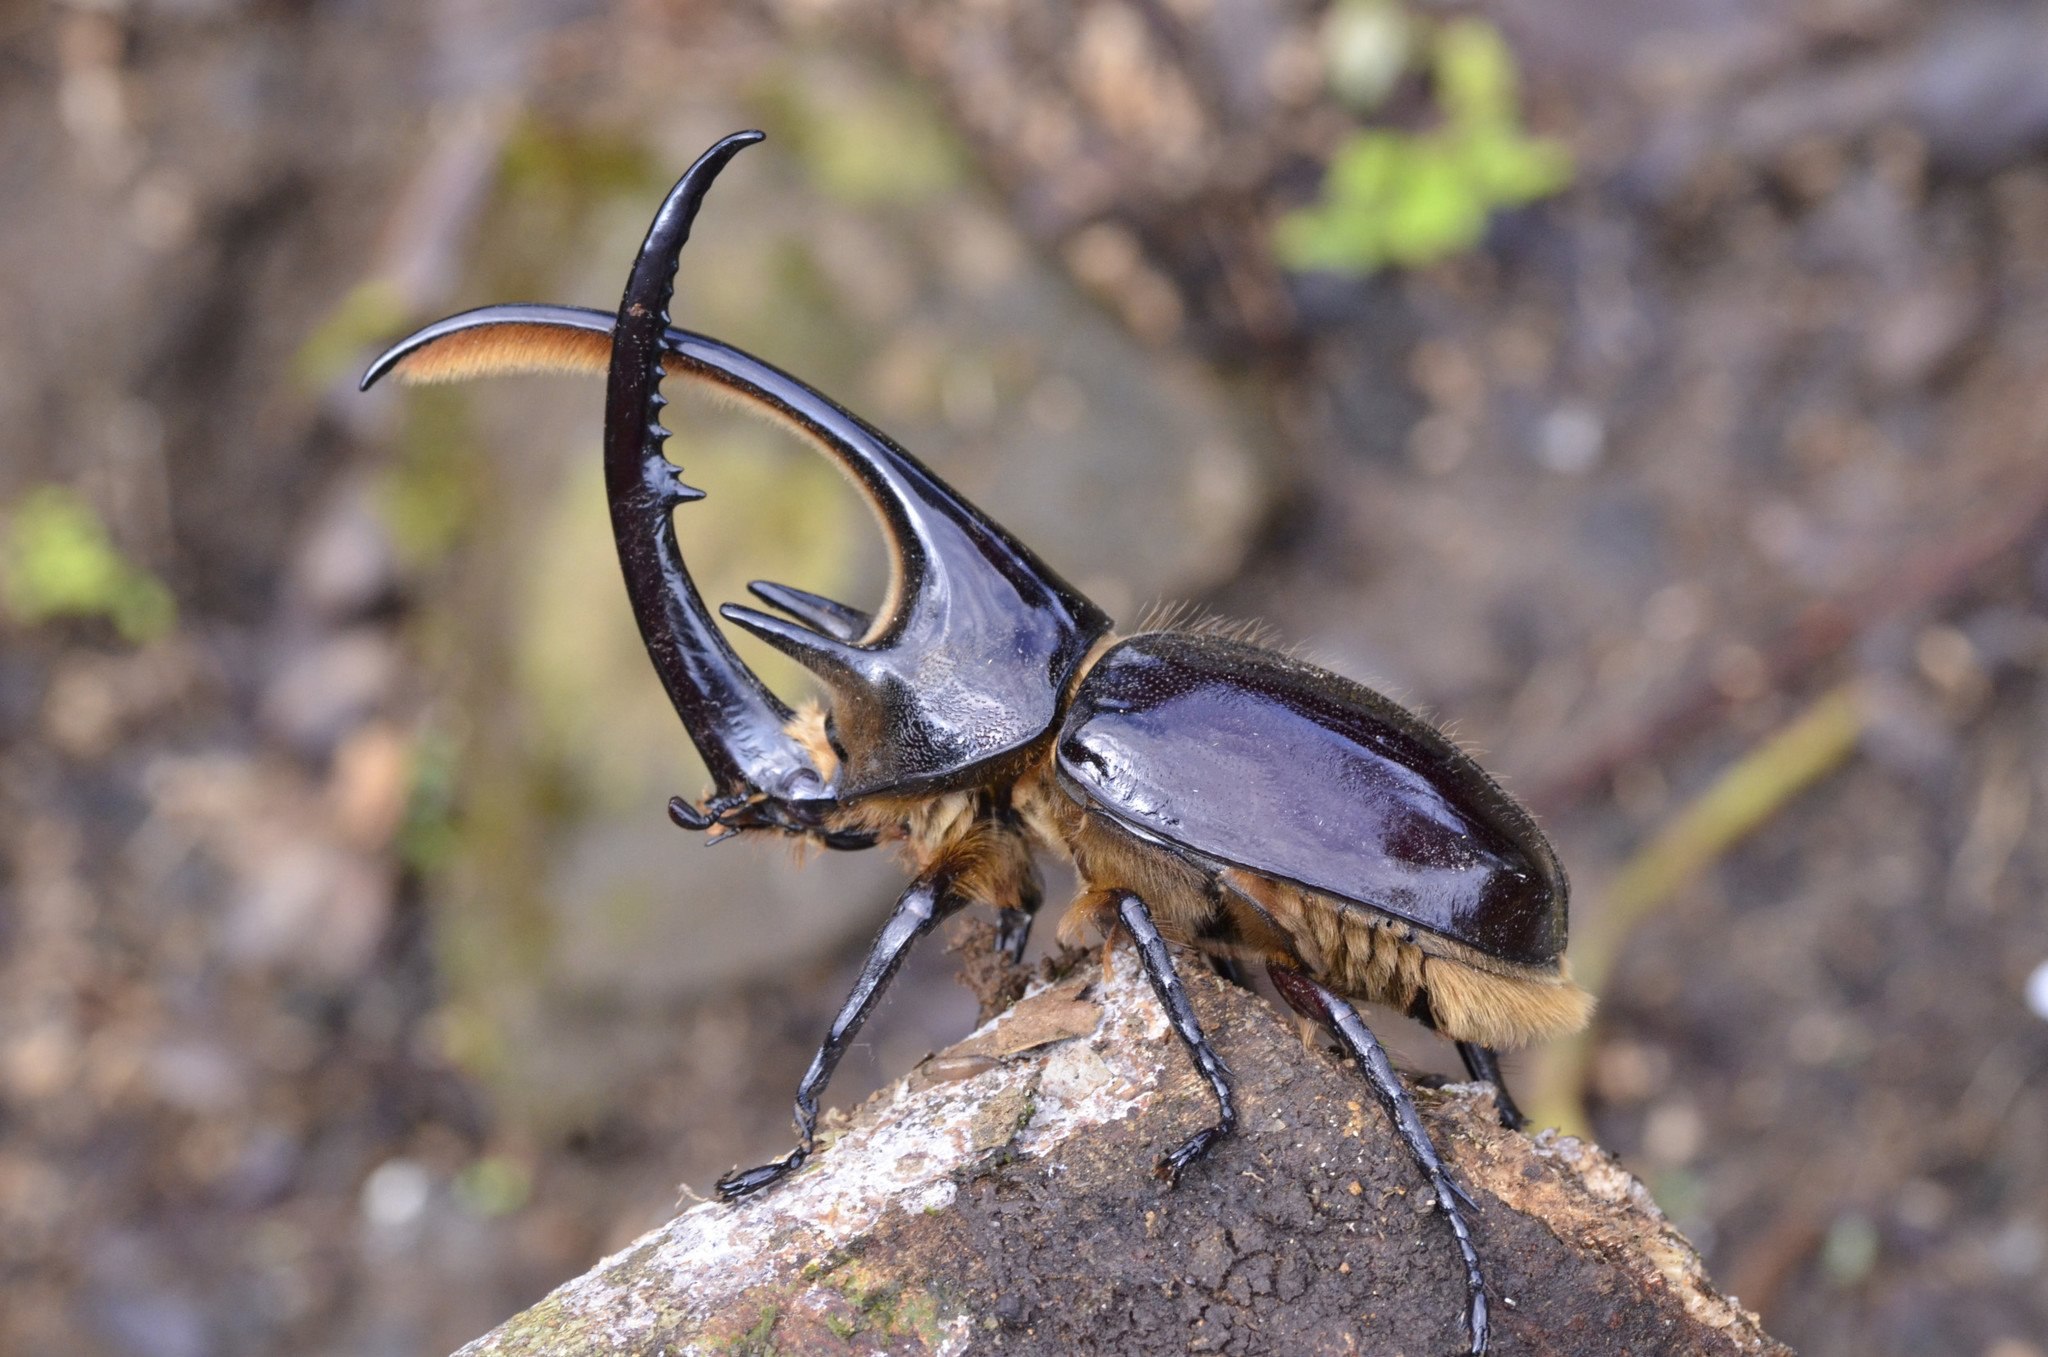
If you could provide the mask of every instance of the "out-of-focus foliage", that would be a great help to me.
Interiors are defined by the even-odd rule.
[[[1516,64],[1497,28],[1470,17],[1437,26],[1416,44],[1411,21],[1391,4],[1348,4],[1325,30],[1333,83],[1350,101],[1370,104],[1386,96],[1412,51],[1426,55],[1442,123],[1422,132],[1364,128],[1351,136],[1332,159],[1321,204],[1283,217],[1276,235],[1276,251],[1286,267],[1363,274],[1388,265],[1422,265],[1475,247],[1494,211],[1535,201],[1565,188],[1574,172],[1570,155],[1562,143],[1529,135],[1522,125]]]
[[[458,831],[455,820],[459,772],[459,748],[444,728],[429,727],[414,744],[405,809],[395,843],[400,860],[415,871],[430,873],[446,867],[457,847]]]
[[[1413,63],[1419,28],[1401,0],[1345,0],[1328,11],[1320,36],[1329,89],[1348,105],[1361,112],[1370,112],[1381,106]]]
[[[98,514],[80,495],[64,486],[45,485],[22,497],[0,527],[0,600],[15,619],[31,625],[62,617],[101,618],[110,622],[124,639],[139,644],[165,635],[175,624],[176,608],[170,591],[159,579],[127,560],[116,548]]]
[[[572,229],[595,206],[615,198],[641,195],[663,178],[663,168],[640,140],[616,130],[570,126],[536,117],[521,118],[506,141],[501,157],[498,189],[505,201],[517,201],[521,212],[534,212],[545,206],[566,218],[561,229]]]
[[[416,566],[440,560],[453,548],[479,511],[484,472],[470,417],[469,392],[424,387],[407,392],[406,417],[402,425],[397,457],[380,483],[379,508],[402,556]]]
[[[485,1155],[467,1165],[455,1181],[456,1196],[473,1215],[484,1218],[504,1217],[518,1211],[532,1196],[532,1167],[518,1158],[503,1154]]]
[[[294,377],[300,389],[315,392],[354,368],[364,351],[403,328],[408,311],[403,293],[387,278],[370,278],[353,287],[301,344],[291,363]]]
[[[1579,929],[1573,945],[1574,975],[1599,993],[1625,941],[1638,924],[1671,901],[1746,838],[1772,821],[1789,802],[1841,767],[1855,751],[1873,715],[1861,686],[1851,683],[1832,689],[1798,718],[1759,744],[1668,820],[1606,886],[1604,907],[1593,927]],[[1569,1134],[1591,1135],[1592,1122],[1581,1092],[1587,1085],[1592,1038],[1584,1032],[1548,1045],[1539,1056],[1529,1103],[1539,1124],[1555,1125]]]
[[[830,76],[819,82],[816,70],[807,68],[800,79],[795,71],[781,72],[760,84],[755,97],[763,106],[762,122],[792,139],[796,153],[820,188],[846,204],[920,203],[960,186],[967,158],[940,118],[912,86],[898,84],[864,85],[850,97]]]

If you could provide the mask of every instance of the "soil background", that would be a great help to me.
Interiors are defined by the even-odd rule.
[[[2048,1017],[2026,1002],[2048,942],[2048,14],[2036,3],[1676,0],[1323,7],[1269,0],[717,5],[687,0],[12,1],[0,11],[0,550],[14,571],[50,486],[76,499],[176,616],[31,618],[16,591],[0,617],[0,1354],[402,1354],[451,1350],[665,1217],[684,1190],[784,1148],[789,1093],[899,878],[887,862],[697,845],[661,814],[702,775],[637,650],[597,493],[598,385],[555,378],[424,393],[354,392],[366,358],[414,323],[495,299],[610,305],[653,202],[698,149],[742,125],[771,133],[721,180],[685,261],[676,314],[795,370],[891,431],[1128,624],[1162,598],[1249,618],[1448,722],[1543,818],[1574,878],[1574,949],[1603,1001],[1588,1045],[1509,1062],[1525,1097],[1615,1150],[1770,1331],[1806,1354],[2048,1354]],[[1436,94],[1415,69],[1364,110],[1327,79],[1334,51],[1391,12],[1425,32],[1475,16],[1507,35],[1528,128],[1570,148],[1572,183],[1434,263],[1354,277],[1282,271],[1272,233],[1358,126],[1428,129]],[[678,515],[686,550],[714,600],[759,575],[868,603],[880,594],[876,536],[829,470],[721,414],[678,407],[675,452],[712,496]],[[832,1090],[849,1103],[967,1029],[976,1007],[937,945],[915,959]],[[1404,1065],[1453,1072],[1426,1034],[1379,1015]]]

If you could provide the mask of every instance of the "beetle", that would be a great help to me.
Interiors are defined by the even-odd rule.
[[[1011,535],[879,431],[796,378],[714,338],[668,325],[679,256],[709,184],[761,132],[739,132],[716,143],[676,182],[647,231],[616,313],[531,303],[478,308],[425,327],[379,357],[362,380],[443,381],[501,372],[606,371],[604,466],[611,520],[630,600],[650,657],[714,784],[699,801],[671,800],[671,819],[718,842],[739,835],[786,835],[844,851],[894,844],[914,869],[796,1091],[797,1146],[782,1158],[718,1181],[727,1201],[769,1188],[813,1153],[819,1099],[836,1065],[913,944],[973,902],[996,909],[1000,947],[1020,959],[1042,895],[1035,850],[1071,860],[1083,888],[1058,927],[1061,942],[1127,937],[1173,1029],[1215,1096],[1216,1121],[1163,1156],[1157,1172],[1173,1182],[1235,1126],[1232,1077],[1200,1026],[1173,959],[1175,944],[1230,964],[1261,962],[1283,1000],[1332,1032],[1367,1080],[1440,1204],[1463,1266],[1471,1353],[1488,1347],[1488,1296],[1465,1212],[1473,1205],[1451,1176],[1357,1002],[1386,1002],[1453,1040],[1472,1075],[1492,1084],[1503,1122],[1524,1125],[1503,1081],[1495,1051],[1582,1027],[1592,1006],[1564,960],[1568,887],[1561,865],[1532,818],[1467,755],[1429,723],[1368,687],[1283,654],[1199,625],[1117,634],[1109,617]],[[819,679],[825,699],[792,710],[740,661],[699,595],[676,541],[672,511],[703,497],[665,456],[663,379],[700,382],[800,435],[843,469],[877,515],[891,552],[890,584],[874,614],[783,585],[755,581],[750,591],[784,616],[729,603],[718,614],[798,661]]]

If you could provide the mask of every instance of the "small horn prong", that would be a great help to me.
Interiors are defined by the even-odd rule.
[[[848,643],[858,642],[868,631],[873,620],[869,614],[845,604],[786,585],[758,580],[748,584],[749,591],[768,604],[834,639]]]
[[[719,608],[720,616],[741,627],[827,680],[861,673],[864,668],[863,653],[858,647],[800,625],[743,605],[725,604]]]

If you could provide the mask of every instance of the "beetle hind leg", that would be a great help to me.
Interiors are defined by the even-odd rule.
[[[1200,1026],[1184,986],[1172,962],[1170,951],[1143,900],[1134,893],[1122,892],[1114,896],[1117,920],[1136,945],[1145,974],[1173,1029],[1212,1088],[1218,1104],[1218,1120],[1164,1156],[1157,1166],[1157,1174],[1171,1183],[1235,1128],[1236,1118],[1230,1071],[1213,1049]]]
[[[1491,1085],[1500,1122],[1507,1130],[1524,1131],[1530,1123],[1521,1111],[1509,1091],[1496,1053],[1491,1047],[1461,1040],[1454,1043],[1471,1078]]]
[[[1488,1304],[1482,1272],[1464,1211],[1478,1209],[1467,1194],[1453,1180],[1429,1136],[1412,1099],[1394,1071],[1384,1049],[1349,1003],[1300,971],[1278,965],[1268,965],[1269,974],[1282,997],[1299,1012],[1332,1030],[1367,1078],[1396,1131],[1428,1179],[1458,1247],[1465,1276],[1468,1302],[1467,1323],[1473,1355],[1485,1354],[1488,1344]]]
[[[1495,1048],[1482,1043],[1454,1038],[1454,1044],[1471,1078],[1492,1087],[1499,1122],[1504,1128],[1515,1131],[1525,1131],[1530,1123],[1511,1095]],[[1435,1032],[1441,1031],[1427,990],[1419,990],[1407,1011],[1409,1016]]]

